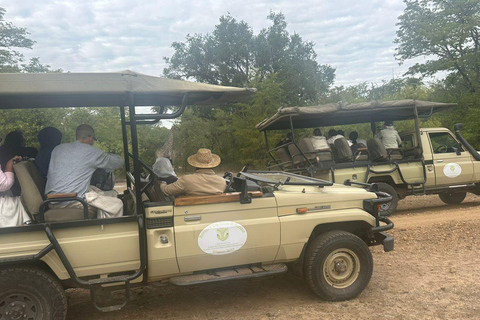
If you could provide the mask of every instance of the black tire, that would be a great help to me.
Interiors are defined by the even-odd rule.
[[[464,200],[466,196],[466,192],[456,192],[454,193],[440,193],[439,196],[442,201],[447,204],[459,204]]]
[[[9,268],[0,269],[0,320],[7,320],[25,319],[34,320],[65,320],[67,311],[67,301],[65,293],[62,287],[56,279],[46,272],[40,269],[23,267],[11,267]]]
[[[395,212],[398,205],[398,201],[399,201],[398,195],[395,189],[390,185],[386,183],[380,182],[377,183],[380,192],[381,191],[387,193],[392,196],[392,200],[389,202],[382,204],[379,209],[379,214],[382,216],[389,216],[393,214]]]
[[[367,245],[358,237],[348,232],[340,231],[331,231],[315,238],[309,245],[306,251],[304,273],[306,283],[315,293],[323,299],[329,301],[341,301],[351,299],[360,294],[368,284],[371,278],[373,271],[373,259],[370,251]]]

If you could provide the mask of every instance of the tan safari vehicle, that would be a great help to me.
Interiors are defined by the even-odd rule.
[[[381,205],[380,214],[385,217],[394,213],[399,200],[411,195],[438,194],[441,200],[448,204],[457,204],[462,202],[468,192],[480,195],[480,154],[459,134],[463,124],[455,124],[455,135],[447,128],[419,128],[419,119],[429,117],[434,113],[456,106],[451,104],[412,100],[391,101],[359,103],[340,103],[317,106],[280,108],[276,114],[258,124],[257,128],[264,133],[268,152],[272,160],[267,167],[271,170],[278,169],[310,176],[334,182],[353,181],[365,183],[377,183],[379,190],[392,195],[392,201]],[[315,150],[310,138],[295,139],[295,131],[299,129],[351,124],[370,123],[372,130],[372,135],[366,145],[353,152],[345,138],[335,140],[335,145],[328,146],[323,150]],[[389,120],[396,121],[414,119],[416,130],[400,133],[402,143],[400,148],[387,150],[375,136],[377,124]],[[293,140],[277,147],[269,148],[267,133],[273,130],[289,130],[293,135]]]
[[[252,94],[256,90],[208,85],[160,78],[125,71],[120,73],[74,74],[0,74],[0,109],[8,109],[104,106],[116,106],[120,110],[126,164],[127,188],[119,197],[124,203],[124,215],[118,218],[106,219],[89,218],[86,201],[73,195],[53,198],[44,197],[44,184],[31,160],[17,163],[14,168],[22,188],[22,199],[34,224],[0,229],[0,320],[56,320],[65,319],[67,311],[66,288],[89,288],[94,306],[101,311],[119,310],[129,301],[131,288],[153,284],[195,285],[217,281],[241,279],[279,274],[290,268],[297,270],[312,290],[322,298],[328,300],[350,299],[363,291],[372,276],[373,264],[369,246],[383,245],[385,251],[393,250],[393,238],[383,231],[393,228],[393,222],[378,215],[378,207],[391,199],[387,194],[380,192],[375,184],[357,188],[281,171],[242,171],[236,175],[226,174],[226,191],[221,195],[165,197],[151,168],[139,158],[137,126],[177,117],[190,105],[208,106],[232,102]],[[84,205],[84,210],[50,209],[49,202],[78,201]],[[157,114],[138,114],[136,106],[161,106]],[[107,294],[113,290],[124,290],[124,301],[113,303]]]

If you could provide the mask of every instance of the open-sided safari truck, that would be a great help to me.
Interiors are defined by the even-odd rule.
[[[341,300],[355,297],[366,287],[372,274],[373,262],[368,246],[383,244],[385,251],[393,250],[393,238],[384,232],[394,227],[390,220],[378,215],[378,206],[391,198],[377,190],[375,185],[367,186],[368,190],[333,184],[326,181],[285,172],[258,172],[244,171],[235,176],[228,174],[225,193],[219,195],[170,197],[163,195],[152,169],[139,158],[137,126],[179,117],[188,105],[215,105],[235,101],[252,94],[254,90],[201,84],[153,77],[127,71],[118,73],[76,74],[0,74],[0,109],[12,109],[105,106],[117,106],[120,111],[127,177],[127,190],[118,197],[124,201],[124,216],[117,218],[105,219],[89,218],[85,199],[74,197],[49,199],[44,197],[44,184],[30,160],[15,164],[15,171],[22,187],[22,200],[35,223],[29,225],[0,229],[0,320],[37,319],[64,319],[67,311],[65,288],[80,287],[90,289],[93,303],[97,309],[104,311],[118,310],[128,301],[131,286],[144,286],[154,282],[187,285],[276,274],[287,270],[287,264],[298,270],[312,289],[325,300]],[[50,209],[48,203],[75,199],[85,205],[84,210]],[[114,304],[107,296],[108,291],[123,289],[126,297],[123,302]],[[138,114],[135,106],[161,106],[158,114]]]
[[[393,199],[390,203],[384,203],[381,208],[381,215],[390,215],[396,210],[398,200],[410,195],[438,194],[442,201],[448,204],[458,204],[465,198],[466,192],[480,193],[480,154],[459,134],[463,124],[455,125],[455,136],[447,128],[419,128],[419,119],[429,117],[434,113],[457,105],[451,104],[412,100],[399,100],[397,101],[378,101],[362,103],[335,103],[317,106],[280,108],[276,114],[258,124],[257,129],[264,132],[268,152],[272,160],[268,165],[268,169],[284,170],[303,174],[333,182],[355,181],[365,183],[376,183],[380,190],[391,195]],[[344,138],[335,140],[335,145],[327,146],[326,150],[315,150],[309,138],[295,139],[295,129],[326,127],[361,123],[371,123],[372,137],[362,137],[368,140],[366,148],[358,148],[355,153]],[[375,139],[377,124],[388,120],[395,121],[411,119],[415,121],[415,131],[400,133],[402,148],[386,150],[379,139]],[[267,132],[273,130],[289,130],[293,135],[293,140],[274,148],[269,147]]]

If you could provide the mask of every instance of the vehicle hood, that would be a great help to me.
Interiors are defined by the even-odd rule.
[[[333,184],[335,185],[322,187],[306,186],[283,186],[274,192],[277,203],[279,216],[297,214],[297,208],[308,208],[308,211],[337,210],[355,208],[363,208],[363,200],[378,198],[374,193],[358,187],[345,186],[340,184]]]

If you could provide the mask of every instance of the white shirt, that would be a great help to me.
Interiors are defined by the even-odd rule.
[[[399,136],[397,131],[395,130],[393,126],[386,126],[385,129],[381,130],[379,134],[382,143],[386,149],[397,148],[399,147],[399,144],[401,144],[401,140]]]

